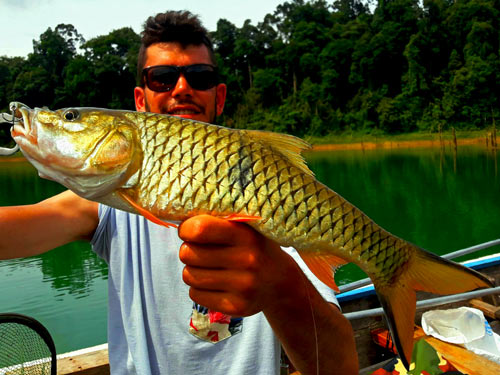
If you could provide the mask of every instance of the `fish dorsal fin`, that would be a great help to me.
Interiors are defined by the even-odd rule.
[[[299,254],[306,264],[316,277],[329,287],[339,293],[339,289],[335,282],[334,278],[334,274],[337,269],[348,262],[334,255],[324,254],[319,253],[301,252],[299,250]]]
[[[315,175],[308,167],[305,160],[301,154],[301,151],[311,149],[311,145],[302,139],[290,135],[258,130],[244,130],[245,133],[252,139],[269,145],[282,154],[296,167],[308,175],[313,176]]]

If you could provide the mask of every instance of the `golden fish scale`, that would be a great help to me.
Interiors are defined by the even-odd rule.
[[[267,143],[255,140],[244,130],[232,130],[212,125],[196,123],[176,118],[162,118],[149,114],[135,114],[139,122],[140,136],[145,157],[143,161],[140,181],[136,189],[136,202],[162,219],[179,220],[198,214],[228,215],[234,213],[262,217],[259,221],[251,224],[255,229],[284,246],[292,246],[300,250],[333,254],[358,265],[379,283],[390,283],[402,270],[414,250],[412,245],[384,231],[359,210],[313,177],[305,173]]]

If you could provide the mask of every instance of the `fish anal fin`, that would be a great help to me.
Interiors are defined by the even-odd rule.
[[[246,222],[257,221],[263,219],[259,216],[252,216],[241,214],[231,214],[226,216],[222,216],[221,218],[229,221],[240,222],[244,223]]]
[[[341,266],[347,263],[345,260],[334,255],[306,252],[299,252],[300,255],[308,267],[314,274],[318,279],[335,291],[339,292],[339,289],[335,282],[334,278],[334,274],[336,270]]]
[[[122,191],[118,191],[117,194],[123,199],[131,206],[141,215],[145,217],[148,220],[156,224],[167,227],[171,228],[175,228],[179,227],[175,224],[163,221],[149,211],[140,206],[135,202],[126,194]]]
[[[399,283],[398,285],[390,287],[376,289],[379,300],[385,312],[387,323],[393,339],[394,344],[404,366],[408,369],[411,362],[413,346],[414,328],[414,320],[416,308],[416,295],[412,288],[405,283]]]

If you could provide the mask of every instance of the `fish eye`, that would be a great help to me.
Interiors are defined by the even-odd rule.
[[[71,110],[67,110],[63,115],[63,116],[66,120],[71,121],[75,120],[79,117],[79,113],[78,111],[74,109],[69,109]]]

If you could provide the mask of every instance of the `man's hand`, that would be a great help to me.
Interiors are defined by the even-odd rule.
[[[280,249],[279,245],[263,236],[247,225],[207,215],[201,215],[186,220],[179,228],[179,236],[184,242],[180,249],[180,260],[187,265],[183,272],[183,281],[190,286],[190,297],[196,302],[213,310],[234,316],[249,316],[270,307],[278,302],[280,291],[282,293],[290,272],[298,273],[299,269],[291,257]]]

